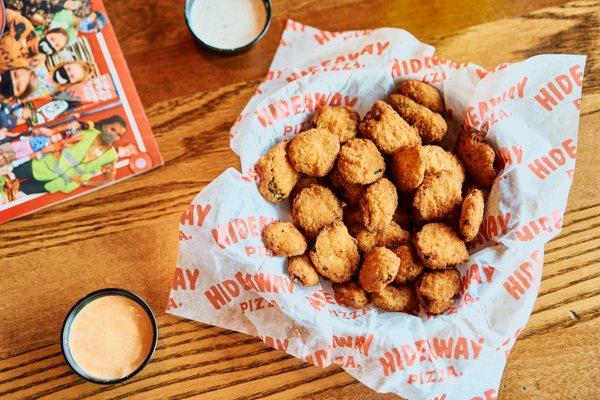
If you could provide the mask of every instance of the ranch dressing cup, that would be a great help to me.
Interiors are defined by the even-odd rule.
[[[198,42],[209,49],[220,52],[231,53],[241,52],[251,47],[263,37],[268,29],[271,17],[271,0],[186,0],[185,17],[188,28]]]
[[[72,307],[64,321],[61,333],[61,346],[64,357],[68,365],[77,375],[91,382],[102,384],[115,384],[131,378],[141,371],[153,356],[158,341],[158,326],[152,310],[142,298],[126,290],[110,288],[93,292],[82,298]]]

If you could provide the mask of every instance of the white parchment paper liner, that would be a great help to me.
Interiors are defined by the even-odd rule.
[[[169,313],[256,336],[272,346],[321,367],[336,363],[357,379],[378,392],[392,392],[409,399],[483,399],[496,397],[506,358],[531,313],[541,280],[544,244],[559,233],[574,171],[581,91],[585,57],[576,55],[542,55],[487,71],[475,64],[459,64],[434,56],[434,47],[421,43],[406,31],[390,28],[336,33],[321,31],[289,20],[268,75],[231,130],[231,148],[241,157],[242,173],[229,168],[199,193],[182,216],[178,266],[169,303]],[[471,249],[471,261],[459,267],[463,282],[460,298],[448,313],[434,318],[382,312],[369,305],[358,312],[335,303],[329,281],[311,289],[293,285],[285,273],[285,258],[265,255],[259,229],[274,219],[290,220],[287,202],[276,206],[265,201],[257,191],[254,163],[275,143],[298,132],[302,123],[309,120],[317,103],[352,105],[363,117],[375,100],[385,98],[401,79],[418,79],[430,82],[443,92],[451,122],[447,142],[452,142],[463,125],[487,132],[487,137],[504,161],[504,167],[489,196],[483,228]]]

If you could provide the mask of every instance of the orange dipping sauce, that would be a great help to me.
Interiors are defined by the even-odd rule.
[[[100,381],[108,383],[128,377],[144,364],[154,350],[156,343],[155,324],[146,310],[140,303],[129,297],[110,293],[94,298],[82,307],[76,313],[72,319],[67,333],[63,333],[63,348],[67,348],[72,360],[66,359],[71,363],[76,365],[75,371],[93,381]]]

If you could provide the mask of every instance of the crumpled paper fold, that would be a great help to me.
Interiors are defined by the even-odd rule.
[[[544,244],[559,233],[575,166],[580,99],[585,57],[577,55],[544,55],[486,70],[474,64],[457,64],[434,54],[434,47],[420,42],[405,30],[388,28],[365,31],[335,32],[323,31],[289,20],[269,72],[231,130],[231,148],[240,156],[242,172],[229,168],[200,192],[181,216],[179,257],[168,310],[172,314],[260,337],[267,344],[321,367],[336,363],[361,382],[379,392],[392,392],[409,399],[487,399],[496,396],[507,355],[528,320],[541,282]],[[400,79],[419,79],[435,85],[444,95],[450,130],[446,141],[451,143],[463,126],[484,131],[504,165],[491,191],[481,231],[471,246],[469,262],[458,267],[462,277],[460,297],[446,314],[432,317],[382,312],[370,305],[359,311],[337,304],[329,281],[308,289],[292,283],[285,272],[286,258],[270,256],[261,239],[261,228],[275,220],[290,220],[287,201],[276,206],[264,200],[257,190],[255,163],[272,145],[301,131],[319,104],[352,105],[363,117],[375,100],[386,98]]]

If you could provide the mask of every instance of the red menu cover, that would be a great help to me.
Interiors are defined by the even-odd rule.
[[[152,169],[164,164],[104,6],[101,0],[4,0],[4,29],[0,39],[0,223],[4,222]]]

